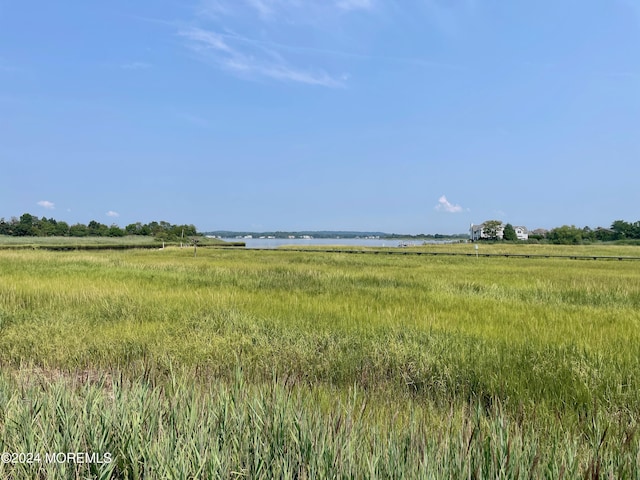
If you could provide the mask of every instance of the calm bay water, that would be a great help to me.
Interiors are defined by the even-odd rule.
[[[334,238],[290,239],[245,238],[241,239],[231,238],[233,239],[222,239],[231,242],[238,241],[242,241],[246,243],[246,248],[277,248],[283,246],[333,246],[366,247],[387,247],[416,246],[421,245],[426,242],[422,240],[413,240],[384,239],[350,238],[338,239]],[[428,241],[427,243],[450,243],[445,241]]]

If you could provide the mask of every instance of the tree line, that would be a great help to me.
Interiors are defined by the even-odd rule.
[[[174,225],[164,221],[155,221],[144,224],[140,222],[130,224],[123,228],[115,224],[108,226],[92,219],[88,224],[77,223],[70,225],[66,222],[44,217],[39,218],[26,212],[18,218],[13,217],[8,221],[0,217],[0,235],[17,236],[44,236],[87,237],[91,236],[100,237],[121,237],[128,235],[152,236],[160,239],[175,240],[184,236],[185,238],[199,235],[194,225]]]
[[[556,244],[581,244],[597,242],[621,242],[640,243],[640,220],[632,223],[622,220],[615,220],[609,228],[598,227],[594,229],[588,226],[581,228],[571,225],[565,225],[546,231],[537,231],[529,232],[529,242],[546,242]],[[498,231],[502,228],[502,241],[518,241],[514,227],[508,223],[503,228],[501,220],[490,220],[483,223],[483,234],[485,239],[494,241],[499,239]]]
[[[609,228],[598,227],[593,229],[588,226],[581,228],[571,225],[572,226],[565,225],[552,229],[543,237],[551,243],[560,244],[578,244],[598,242],[621,241],[619,242],[630,241],[633,243],[640,240],[640,220],[632,223],[621,220],[615,220]]]

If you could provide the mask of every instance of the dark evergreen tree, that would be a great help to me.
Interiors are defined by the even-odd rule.
[[[508,241],[516,241],[518,240],[516,232],[513,226],[509,223],[507,223],[504,228],[503,231],[503,240]]]

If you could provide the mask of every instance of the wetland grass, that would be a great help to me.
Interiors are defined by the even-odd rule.
[[[636,262],[495,258],[371,256],[326,253],[202,250],[196,259],[187,250],[90,252],[0,251],[0,451],[110,451],[114,459],[110,464],[3,465],[1,475],[17,478],[235,478],[609,478],[637,478],[640,474],[640,441],[637,432],[640,409],[640,275]]]

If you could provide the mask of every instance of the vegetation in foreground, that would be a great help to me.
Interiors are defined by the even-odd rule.
[[[163,251],[85,252],[0,251],[0,450],[6,452],[110,452],[112,463],[3,463],[0,475],[11,478],[139,478],[276,477],[321,478],[637,478],[640,474],[640,438],[637,433],[640,410],[640,278],[637,262],[451,257],[358,256],[334,253],[268,252],[204,250],[194,259],[190,251],[169,248]]]

